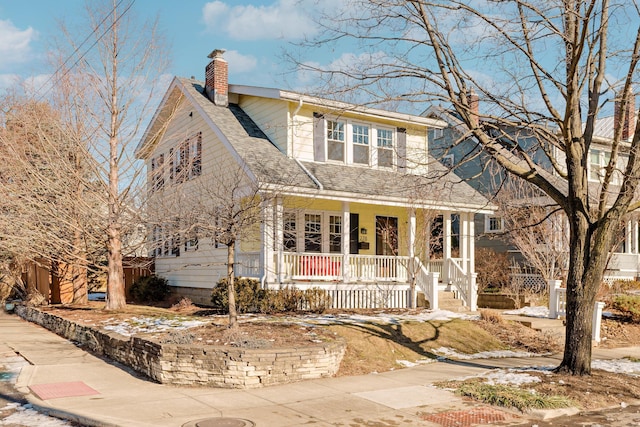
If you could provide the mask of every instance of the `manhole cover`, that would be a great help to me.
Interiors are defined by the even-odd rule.
[[[235,418],[231,418],[220,417],[216,418],[209,418],[188,422],[181,427],[253,427],[256,425],[252,421],[241,419]]]

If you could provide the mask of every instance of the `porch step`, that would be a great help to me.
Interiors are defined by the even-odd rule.
[[[451,291],[438,291],[438,309],[445,310],[455,312],[462,312],[469,311],[469,307],[465,306],[462,300],[455,297],[455,293]]]

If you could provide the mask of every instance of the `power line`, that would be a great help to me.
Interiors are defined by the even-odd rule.
[[[40,86],[43,91],[38,100],[42,100],[49,92],[54,85],[47,86],[54,78],[60,80],[68,74],[89,52],[121,19],[131,8],[136,0],[132,0],[120,15],[116,17],[112,24],[107,27],[102,33],[78,58],[61,76],[58,76],[63,67],[73,58],[87,41],[94,36],[106,21],[109,18],[117,11],[118,7],[122,4],[124,0],[120,0],[113,8],[100,22],[86,38],[76,48],[47,80]]]

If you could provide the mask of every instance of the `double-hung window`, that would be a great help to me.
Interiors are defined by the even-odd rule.
[[[503,220],[501,217],[495,216],[486,216],[485,219],[485,226],[486,232],[502,232],[503,230],[504,225]]]
[[[345,127],[345,123],[340,121],[335,121],[329,120],[327,123],[327,151],[328,159],[331,160],[344,162],[345,158],[345,144],[346,140]]]
[[[305,214],[304,246],[305,252],[314,252],[318,253],[322,252],[322,214]]]
[[[358,124],[352,124],[352,135],[353,157],[353,163],[358,164],[362,164],[369,165],[369,126]]]
[[[329,215],[329,252],[334,253],[341,253],[342,249],[342,216],[336,215]]]
[[[590,150],[589,179],[593,181],[600,181],[604,178],[605,172],[605,168],[608,164],[611,158],[611,153],[601,150]]]
[[[377,129],[377,163],[379,167],[384,167],[389,168],[393,167],[393,131],[389,129]]]
[[[285,212],[283,216],[283,247],[285,251],[296,252],[297,250],[297,234],[296,217],[296,213],[292,212]]]

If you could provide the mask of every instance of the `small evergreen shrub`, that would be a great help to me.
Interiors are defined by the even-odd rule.
[[[613,308],[618,310],[630,317],[633,322],[640,322],[640,295],[626,295],[617,295],[613,297],[612,306]]]
[[[165,300],[171,293],[171,289],[168,283],[167,279],[153,275],[152,276],[142,277],[132,284],[129,293],[133,301],[140,302],[159,302]]]
[[[331,307],[332,303],[329,293],[325,290],[318,288],[312,288],[304,291],[304,295],[305,305],[306,310],[315,313],[322,313]]]
[[[236,305],[236,309],[238,313],[247,313],[258,312],[261,306],[261,302],[265,297],[265,290],[260,289],[260,285],[258,280],[247,278],[234,278],[234,285]],[[224,313],[228,313],[228,282],[227,278],[222,278],[216,285],[212,292],[211,302],[214,308]]]

